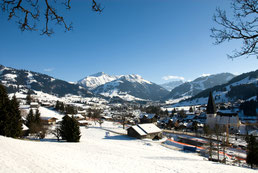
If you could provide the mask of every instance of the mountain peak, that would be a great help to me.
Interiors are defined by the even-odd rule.
[[[104,75],[108,75],[103,72],[99,72],[91,75],[89,76],[95,77],[99,77]]]

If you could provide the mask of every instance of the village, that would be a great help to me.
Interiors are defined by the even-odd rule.
[[[142,140],[148,139],[173,150],[186,151],[193,153],[197,153],[208,160],[236,166],[246,167],[247,146],[246,139],[246,135],[252,135],[258,138],[257,117],[253,116],[245,116],[239,108],[241,102],[231,103],[223,103],[215,105],[212,94],[210,95],[207,105],[202,105],[178,107],[171,107],[167,105],[151,102],[147,104],[143,105],[135,103],[126,104],[116,103],[108,103],[108,101],[97,98],[81,98],[77,96],[70,96],[59,100],[48,95],[16,95],[20,105],[21,114],[24,122],[23,127],[25,138],[32,140],[36,139],[43,140],[56,140],[61,138],[56,131],[60,124],[64,115],[76,118],[81,128],[87,128],[98,127],[105,131],[107,139],[112,134],[125,136]],[[28,128],[25,124],[27,115],[31,109],[34,113],[39,110],[41,120],[45,127],[34,134],[27,133]]]

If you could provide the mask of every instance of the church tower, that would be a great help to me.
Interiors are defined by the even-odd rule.
[[[216,123],[216,107],[212,94],[212,92],[209,93],[208,103],[206,109],[207,118],[206,120],[206,124],[209,125],[210,128],[214,128]]]

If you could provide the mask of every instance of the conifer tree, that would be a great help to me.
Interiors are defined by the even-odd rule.
[[[61,123],[61,127],[60,127],[62,139],[67,140],[67,142],[79,142],[81,136],[80,134],[80,130],[79,125],[77,121],[74,117],[70,117],[67,115],[66,114],[63,118],[62,122]]]
[[[39,125],[41,125],[40,113],[38,109],[37,109],[35,114],[35,118],[34,122]]]
[[[57,100],[55,108],[58,112],[60,109],[60,102]]]
[[[247,156],[246,160],[247,164],[250,164],[252,169],[254,165],[258,165],[258,143],[253,135],[251,135],[247,137]]]
[[[10,116],[9,118],[10,120],[8,124],[10,124],[10,132],[9,137],[15,137],[13,138],[20,137],[22,133],[22,123],[21,116],[19,108],[19,104],[17,100],[15,94],[10,102]]]
[[[7,136],[5,135],[7,130],[6,124],[7,118],[9,114],[8,109],[10,103],[6,90],[4,86],[0,84],[0,135]]]
[[[33,115],[33,111],[34,110],[30,109],[29,113],[26,118],[26,126],[30,129],[35,120],[34,113]]]
[[[29,91],[28,92],[26,99],[26,102],[29,106],[32,101],[31,95]]]
[[[22,130],[22,126],[21,117],[19,109],[19,105],[15,96],[13,97],[11,101],[9,99],[6,90],[4,86],[0,84],[0,135],[6,136],[8,137],[12,137],[17,138],[15,137],[20,137]]]

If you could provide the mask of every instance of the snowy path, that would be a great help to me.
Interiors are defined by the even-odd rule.
[[[13,139],[0,136],[0,173],[20,173],[27,172],[25,173],[35,172],[39,173],[54,172],[113,172],[139,172],[143,173],[158,172],[176,172],[180,173],[185,172],[206,172],[219,172],[217,173],[226,172],[243,172],[247,173],[256,171],[249,169],[232,166],[224,165],[203,160],[203,158],[191,153],[186,153],[179,151],[172,150],[162,146],[158,143],[149,142],[130,138],[126,136],[111,134],[106,139],[104,130],[97,128],[81,128],[82,136],[80,143],[48,142],[39,142]]]

